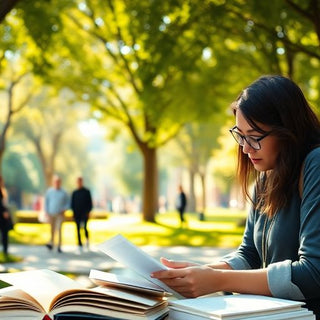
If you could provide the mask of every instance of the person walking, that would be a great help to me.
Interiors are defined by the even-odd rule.
[[[241,245],[233,254],[223,257],[220,262],[200,265],[190,262],[161,259],[162,263],[167,266],[169,270],[153,272],[151,276],[160,280],[185,297],[195,297],[216,292],[224,292],[256,294],[301,301],[320,319],[320,167],[320,121],[306,99],[301,89],[291,79],[278,75],[267,75],[259,78],[242,91],[231,107],[235,117],[235,126],[229,130],[238,145],[238,177],[244,193],[251,205]],[[252,182],[255,186],[253,193],[249,192]]]
[[[69,208],[69,198],[67,193],[61,186],[61,179],[59,176],[55,175],[53,179],[52,187],[48,188],[45,195],[45,211],[47,215],[48,221],[50,225],[50,234],[51,238],[49,243],[46,244],[46,247],[50,250],[54,249],[56,235],[57,237],[58,235],[57,250],[60,254],[62,252],[61,248],[62,242],[62,226],[64,219],[64,215],[65,211]]]
[[[81,230],[83,228],[86,240],[86,245],[89,249],[89,234],[87,226],[91,210],[93,206],[92,201],[90,190],[83,185],[83,178],[78,176],[77,181],[77,189],[72,192],[71,199],[71,207],[73,214],[74,220],[76,224],[77,232],[78,245],[80,249],[82,249]]]
[[[178,188],[178,194],[176,200],[176,208],[179,214],[180,222],[180,226],[182,227],[185,221],[184,215],[187,203],[187,198],[185,193],[184,192],[182,185],[179,185]]]
[[[3,253],[5,258],[8,256],[9,237],[8,234],[9,231],[12,227],[12,223],[10,214],[7,207],[7,192],[5,188],[4,183],[2,176],[0,176],[0,225],[1,237]]]

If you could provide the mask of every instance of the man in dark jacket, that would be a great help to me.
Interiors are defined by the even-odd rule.
[[[78,244],[80,249],[82,248],[81,233],[81,228],[83,227],[85,233],[87,248],[89,245],[89,233],[87,228],[87,224],[89,219],[89,216],[93,206],[92,203],[92,198],[89,189],[83,186],[83,178],[78,176],[77,180],[77,184],[78,188],[72,192],[71,199],[71,209],[73,210],[73,214],[77,229]]]
[[[178,194],[176,200],[176,208],[179,213],[180,220],[181,226],[182,227],[185,221],[184,217],[184,213],[186,208],[187,203],[187,199],[185,194],[181,185],[179,185],[178,190]]]

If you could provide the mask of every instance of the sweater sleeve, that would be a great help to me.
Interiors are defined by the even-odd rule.
[[[291,270],[292,260],[286,260],[281,262],[270,264],[268,267],[267,273],[269,289],[274,297],[289,299],[298,300],[304,300],[305,298],[298,286],[291,282],[292,277]]]
[[[320,148],[316,148],[306,157],[303,174],[303,188],[300,212],[300,235],[299,260],[291,263],[291,272],[292,282],[299,287],[306,299],[320,298]]]
[[[320,148],[316,148],[306,157],[303,174],[303,191],[301,200],[300,213],[299,246],[297,261],[285,260],[270,264],[267,271],[268,277],[268,285],[273,296],[281,298],[300,300],[319,299],[320,295]]]

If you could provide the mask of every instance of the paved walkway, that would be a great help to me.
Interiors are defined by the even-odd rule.
[[[122,270],[122,266],[118,263],[97,249],[93,246],[88,250],[83,250],[81,253],[76,246],[62,246],[63,253],[59,253],[55,251],[50,251],[44,246],[30,246],[10,244],[9,251],[11,254],[23,257],[23,262],[0,264],[0,272],[19,271],[46,268],[59,272],[74,273],[78,274],[83,277],[85,282],[90,269],[96,269],[105,271],[116,270]],[[169,247],[143,246],[142,249],[158,260],[162,256],[172,259],[192,261],[202,263],[207,263],[218,259],[222,256],[232,251],[231,249],[225,249],[206,247],[185,247],[181,246]]]

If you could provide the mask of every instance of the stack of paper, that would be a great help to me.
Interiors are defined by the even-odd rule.
[[[237,295],[213,296],[209,296],[192,299],[184,299],[169,302],[169,320],[200,320],[204,319],[221,320],[237,320],[241,319],[252,320],[271,320],[275,319],[280,320],[288,320],[292,319],[307,320],[316,319],[312,312],[302,307],[305,304],[302,302],[287,300],[257,295],[235,294]]]

